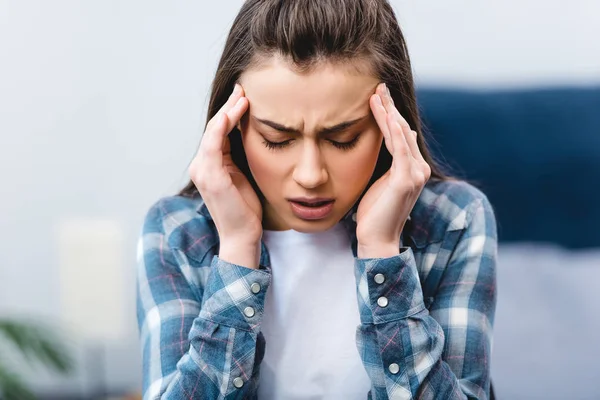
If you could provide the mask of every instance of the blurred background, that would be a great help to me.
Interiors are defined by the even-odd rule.
[[[135,310],[135,265],[137,240],[146,211],[158,198],[175,193],[187,180],[187,166],[198,146],[206,113],[209,86],[228,30],[243,0],[214,2],[166,1],[0,0],[0,179],[3,193],[0,203],[0,321],[23,320],[46,324],[62,338],[74,361],[72,374],[61,376],[25,362],[0,333],[0,367],[16,372],[43,399],[123,398],[139,394],[141,369]],[[465,0],[426,2],[392,0],[410,49],[420,101],[435,153],[453,167],[455,172],[485,190],[496,210],[501,238],[498,271],[499,298],[496,316],[492,375],[499,399],[600,399],[599,340],[600,324],[600,126],[600,3],[596,0],[508,0],[500,2]]]

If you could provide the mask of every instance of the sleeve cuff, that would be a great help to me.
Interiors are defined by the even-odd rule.
[[[260,325],[264,311],[264,304],[267,290],[270,284],[271,278],[270,271],[265,269],[252,269],[227,262],[216,256],[212,260],[210,273],[204,290],[202,304],[199,317],[234,328],[249,331],[260,332]]]
[[[421,285],[413,252],[410,247],[403,247],[400,254],[389,258],[355,258],[355,275],[357,283],[357,293],[361,324],[377,324],[406,318],[425,309]]]

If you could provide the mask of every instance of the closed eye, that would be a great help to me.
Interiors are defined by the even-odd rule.
[[[355,138],[348,142],[339,142],[327,139],[327,141],[335,147],[342,150],[347,151],[355,147],[361,135],[362,134],[358,134]],[[286,147],[291,144],[294,139],[290,139],[282,142],[272,142],[267,140],[263,138],[263,144],[268,148],[272,150],[282,149]]]

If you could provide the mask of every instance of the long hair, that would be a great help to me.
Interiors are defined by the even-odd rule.
[[[256,65],[261,56],[279,55],[291,61],[291,65],[301,71],[309,71],[323,61],[344,62],[358,60],[367,62],[380,81],[385,82],[400,113],[417,133],[418,146],[425,160],[431,168],[431,179],[443,180],[450,179],[432,157],[424,139],[416,99],[409,55],[404,38],[393,10],[387,0],[246,0],[234,21],[227,38],[212,85],[206,125],[225,103],[243,72]],[[235,127],[229,135],[232,159],[248,179],[261,199],[262,195],[249,169],[239,130]],[[391,167],[392,157],[382,141],[376,166],[365,191]],[[192,198],[199,194],[192,180],[178,194]]]

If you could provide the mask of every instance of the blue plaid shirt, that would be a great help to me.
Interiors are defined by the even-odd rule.
[[[492,332],[496,301],[497,232],[493,211],[485,195],[467,183],[456,181],[430,181],[423,190],[404,229],[399,255],[387,258],[359,259],[357,255],[355,205],[342,220],[352,238],[357,299],[361,322],[356,331],[356,346],[371,382],[371,388],[365,399],[489,399]],[[162,198],[148,212],[140,241],[138,255],[137,311],[142,346],[144,399],[256,399],[260,367],[266,345],[261,326],[266,293],[271,281],[271,270],[268,252],[263,241],[259,269],[246,268],[219,259],[219,238],[207,208],[200,198],[175,197]],[[377,300],[382,297],[389,299],[386,307],[380,307]],[[384,283],[377,283],[373,277],[383,273]]]

